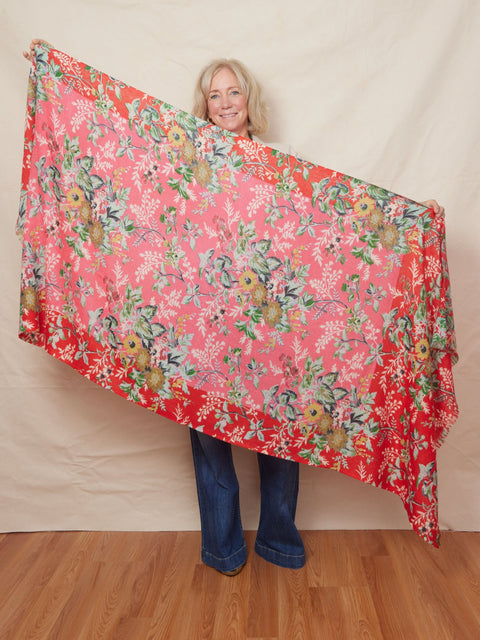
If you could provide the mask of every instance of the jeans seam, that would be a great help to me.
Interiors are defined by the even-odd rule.
[[[269,552],[286,558],[303,558],[305,557],[305,553],[304,553],[297,555],[286,554],[256,542],[256,546]]]
[[[245,546],[244,544],[241,548],[232,554],[226,557],[219,557],[207,551],[203,548],[202,549],[202,553],[216,560],[223,561],[227,561],[245,550]]]

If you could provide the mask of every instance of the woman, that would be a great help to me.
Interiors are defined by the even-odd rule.
[[[252,135],[265,133],[268,128],[268,119],[266,106],[262,99],[260,87],[256,81],[243,64],[236,60],[219,59],[213,61],[203,69],[199,76],[195,90],[193,113],[200,118],[207,119],[222,128],[246,137],[252,137]]]
[[[232,458],[231,445],[196,431],[190,430],[197,484],[202,530],[202,561],[227,575],[236,575],[244,566],[247,554],[243,533],[239,508],[239,489]],[[219,59],[212,62],[201,71],[195,90],[193,114],[233,133],[260,141],[256,136],[266,132],[268,125],[267,109],[262,97],[259,85],[242,63],[236,60]],[[289,568],[301,568],[305,563],[305,550],[294,521],[298,494],[299,464],[257,453],[261,485],[261,512],[255,547],[257,554],[276,565]]]

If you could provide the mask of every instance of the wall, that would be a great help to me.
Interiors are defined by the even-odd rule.
[[[194,83],[201,66],[215,56],[238,57],[248,65],[263,84],[273,122],[268,140],[288,142],[305,158],[417,199],[436,198],[447,208],[447,241],[460,361],[454,373],[461,416],[439,453],[440,521],[442,528],[478,530],[480,522],[479,440],[477,426],[480,404],[478,361],[480,353],[479,239],[479,137],[480,91],[478,81],[480,5],[476,0],[356,0],[326,1],[246,0],[232,4],[217,0],[64,0],[24,1],[16,4],[3,1],[0,9],[3,142],[0,173],[3,232],[1,236],[0,381],[0,531],[57,529],[186,530],[200,527],[187,430],[94,386],[64,365],[17,338],[19,291],[20,245],[14,233],[18,204],[28,64],[20,54],[33,37],[42,37],[69,54],[188,111]],[[298,526],[307,529],[408,528],[408,522],[399,498],[336,473],[302,466]],[[241,483],[244,527],[256,528],[258,513],[258,483],[255,455],[240,449],[235,451]]]

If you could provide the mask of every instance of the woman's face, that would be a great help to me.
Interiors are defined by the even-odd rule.
[[[216,125],[222,128],[248,138],[248,110],[247,101],[241,90],[240,85],[236,76],[230,68],[223,67],[216,73],[212,79],[208,96],[207,97],[207,109],[209,119]]]

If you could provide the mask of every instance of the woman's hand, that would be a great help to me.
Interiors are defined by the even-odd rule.
[[[28,60],[31,62],[33,59],[35,51],[35,46],[42,43],[51,46],[48,42],[42,39],[33,39],[31,43],[30,42],[30,46],[29,50],[24,50],[23,52],[23,56]]]
[[[438,216],[441,217],[445,217],[445,210],[437,201],[433,199],[430,199],[420,203],[427,207],[433,209],[434,213]]]

